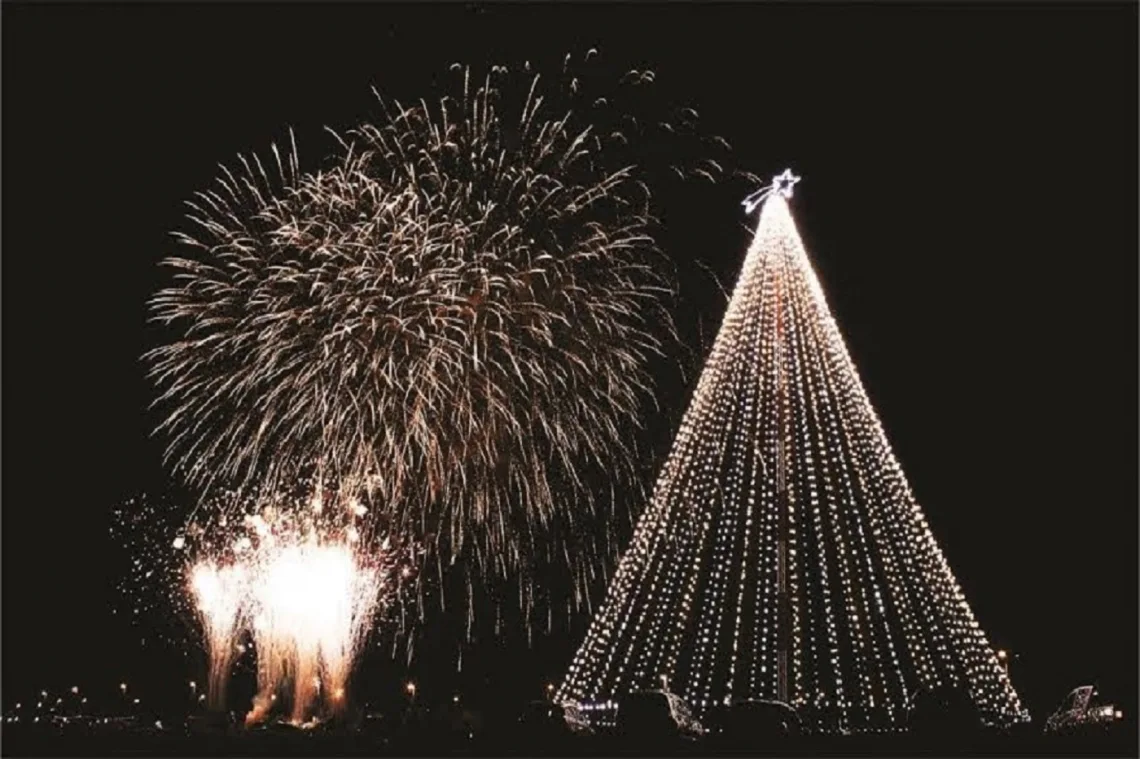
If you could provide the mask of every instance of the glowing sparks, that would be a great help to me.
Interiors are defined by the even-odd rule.
[[[294,682],[293,719],[303,719],[322,688],[322,673],[330,694],[343,693],[352,662],[379,598],[383,579],[377,567],[365,566],[347,545],[323,544],[313,539],[276,547],[266,561],[253,588],[252,600],[255,610],[254,635],[259,656],[259,679],[263,698],[273,692],[290,673]],[[332,697],[337,707],[342,698]]]
[[[358,653],[380,616],[414,574],[406,563],[414,556],[387,536],[380,541],[373,526],[358,522],[359,512],[346,506],[318,514],[307,508],[312,496],[245,498],[225,493],[217,500],[201,505],[189,524],[167,525],[166,510],[140,502],[118,512],[122,539],[133,539],[137,554],[131,563],[131,574],[120,588],[133,607],[144,610],[148,625],[187,611],[197,622],[209,660],[208,677],[202,696],[210,709],[225,709],[225,687],[237,658],[249,651],[256,651],[259,693],[248,721],[263,719],[272,710],[279,692],[288,693],[294,721],[308,719],[322,699],[323,708],[333,712],[344,707],[347,682]],[[185,536],[182,546],[172,550],[171,531]],[[157,602],[174,600],[173,608]]]
[[[196,486],[250,483],[274,491],[302,476],[322,476],[330,492],[314,494],[308,509],[317,515],[346,502],[352,515],[380,515],[433,553],[428,565],[457,574],[448,602],[466,602],[470,622],[478,608],[469,595],[486,587],[486,603],[519,603],[528,620],[540,600],[556,612],[584,602],[586,585],[614,553],[615,493],[641,487],[631,431],[650,392],[649,361],[676,339],[664,304],[671,288],[643,178],[638,122],[621,103],[653,80],[652,72],[637,72],[602,99],[580,95],[580,78],[568,76],[559,89],[529,75],[520,84],[499,66],[478,85],[463,67],[453,95],[405,108],[382,101],[383,118],[349,131],[327,171],[303,175],[294,149],[274,153],[273,163],[246,160],[191,203],[192,233],[178,235],[186,256],[167,260],[178,282],[154,296],[153,314],[177,335],[147,356],[164,404],[171,462]],[[672,112],[644,122],[664,125],[681,140],[701,141],[691,109],[671,128]],[[717,180],[722,169],[710,161],[685,175]],[[598,472],[615,486],[597,494],[586,484]],[[518,580],[519,592],[495,593],[493,586]],[[543,596],[563,586],[568,599]],[[566,581],[550,582],[553,571],[570,575]]]
[[[234,640],[239,632],[250,580],[247,568],[239,564],[231,564],[219,567],[214,562],[205,562],[192,567],[189,585],[196,600],[196,608],[201,617],[209,660],[208,691],[208,703],[211,708],[223,709],[225,705],[225,687],[236,653]]]

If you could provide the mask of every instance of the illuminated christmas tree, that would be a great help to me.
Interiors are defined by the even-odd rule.
[[[762,202],[759,223],[721,327],[651,501],[557,697],[565,703],[606,702],[630,691],[668,686],[703,716],[715,705],[748,698],[783,701],[796,709],[809,727],[826,731],[890,730],[905,727],[909,703],[919,693],[956,689],[969,695],[985,723],[1027,719],[1004,670],[971,611],[914,498],[858,376],[805,251],[787,203],[797,178],[788,171],[744,203],[750,212]]]

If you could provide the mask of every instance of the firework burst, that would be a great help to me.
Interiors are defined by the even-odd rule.
[[[652,72],[632,72],[600,98],[568,71],[550,86],[526,73],[521,84],[500,66],[478,84],[460,67],[455,94],[407,107],[381,99],[382,118],[339,136],[341,151],[323,172],[301,175],[293,149],[284,159],[275,147],[270,171],[254,157],[191,203],[195,233],[177,235],[191,254],[167,260],[178,281],[152,300],[154,318],[175,328],[179,337],[147,354],[166,414],[170,461],[195,485],[237,484],[273,489],[304,475],[330,483],[338,501],[360,498],[431,551],[439,568],[456,567],[471,626],[476,588],[515,578],[520,606],[529,618],[536,601],[535,579],[564,572],[567,607],[580,602],[614,548],[623,510],[611,493],[637,491],[642,484],[632,430],[650,393],[649,362],[676,338],[665,306],[672,291],[637,153],[642,124],[622,105],[652,81]],[[671,136],[695,135],[694,113],[686,108],[675,122],[646,120]],[[712,160],[694,171],[712,180],[720,169]]]

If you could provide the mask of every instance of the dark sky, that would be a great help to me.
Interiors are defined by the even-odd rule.
[[[348,127],[374,110],[369,88],[416,98],[455,60],[476,64],[552,61],[595,45],[618,74],[634,66],[656,70],[659,92],[697,108],[707,128],[729,139],[739,165],[765,175],[791,165],[804,176],[793,207],[841,328],[902,465],[980,621],[996,644],[1018,652],[1014,678],[1040,719],[1070,688],[1092,681],[1135,713],[1137,624],[1137,6],[1133,4],[779,5],[685,4],[441,6],[25,5],[3,4],[3,661],[5,704],[29,687],[114,682],[132,666],[131,645],[110,622],[109,509],[137,491],[161,487],[160,441],[149,438],[151,392],[138,357],[154,338],[144,323],[146,298],[163,281],[155,263],[172,249],[167,233],[179,227],[183,201],[213,180],[216,165],[296,130],[303,158],[318,158],[322,126]],[[746,246],[737,196],[712,190],[664,213],[664,246],[683,265],[699,259],[731,284]],[[708,282],[686,284],[679,320],[713,330],[725,305]],[[545,641],[521,669],[544,679],[565,667],[577,638]],[[692,388],[667,386],[666,417],[674,427]],[[657,445],[660,462],[672,433]]]

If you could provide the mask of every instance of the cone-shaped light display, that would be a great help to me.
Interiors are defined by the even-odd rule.
[[[915,694],[953,688],[968,695],[987,724],[1028,718],[933,537],[863,387],[802,244],[787,202],[796,177],[785,171],[761,197],[752,196],[745,206],[762,204],[759,223],[720,329],[650,503],[557,697],[564,702],[604,702],[634,690],[659,688],[663,681],[703,716],[715,705],[748,698],[780,700],[793,706],[811,729],[822,731],[873,731],[902,729]]]

